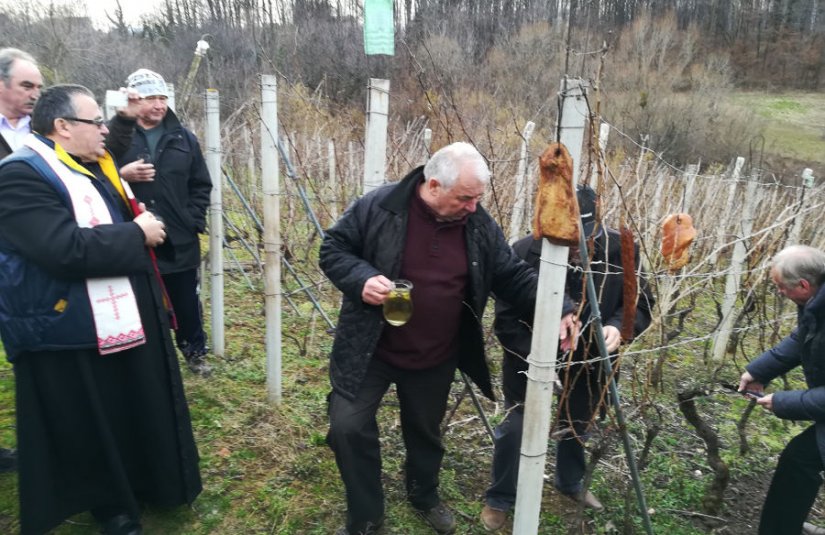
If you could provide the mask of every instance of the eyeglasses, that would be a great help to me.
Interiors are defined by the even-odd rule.
[[[62,117],[62,119],[75,122],[79,122],[87,124],[91,124],[100,127],[105,124],[105,120],[103,118],[87,119],[80,118],[74,117]]]
[[[786,294],[792,291],[801,286],[801,281],[790,282],[774,281],[775,288],[778,292],[782,294]]]

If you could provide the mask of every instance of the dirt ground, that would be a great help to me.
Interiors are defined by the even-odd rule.
[[[725,496],[726,509],[723,515],[725,519],[721,521],[709,518],[697,517],[695,524],[700,529],[705,528],[708,533],[738,535],[743,534],[756,533],[761,506],[767,491],[773,471],[773,466],[767,471],[752,477],[747,481],[731,481]],[[821,527],[825,526],[825,505],[820,492],[820,496],[815,503],[808,520],[812,524]]]
[[[682,511],[683,515],[698,532],[717,535],[736,535],[755,534],[757,530],[760,510],[773,472],[773,467],[767,467],[767,470],[749,477],[747,481],[732,479],[725,493],[725,509],[717,516],[706,515],[696,511]],[[562,533],[587,535],[633,533],[612,521],[600,523],[598,515],[582,515],[576,503],[558,493],[548,484],[545,488],[542,509],[554,513],[563,519],[564,528],[559,527],[557,532]],[[817,527],[825,527],[825,500],[820,497],[815,504],[808,521]],[[512,523],[508,521],[508,528],[503,533],[511,534]]]

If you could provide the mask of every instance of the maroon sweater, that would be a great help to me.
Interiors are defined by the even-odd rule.
[[[419,188],[411,200],[401,267],[400,278],[410,280],[414,286],[412,292],[413,311],[410,321],[401,327],[385,326],[376,350],[376,357],[394,366],[405,369],[424,369],[436,366],[450,359],[457,358],[458,342],[457,337],[467,285],[468,269],[464,229],[467,219],[451,222],[438,222],[434,213],[420,197]]]

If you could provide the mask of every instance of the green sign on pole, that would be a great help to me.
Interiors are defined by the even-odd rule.
[[[394,55],[394,34],[393,11],[393,0],[365,0],[364,9],[364,38],[365,54],[370,55],[381,54]]]

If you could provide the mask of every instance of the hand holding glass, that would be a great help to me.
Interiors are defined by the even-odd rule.
[[[138,154],[137,157],[138,160],[142,160],[144,164],[153,164],[151,154],[147,151],[145,151]]]
[[[413,306],[411,298],[411,292],[413,285],[409,280],[394,280],[388,296],[383,304],[383,313],[386,320],[391,326],[401,326],[408,322],[413,312]]]

